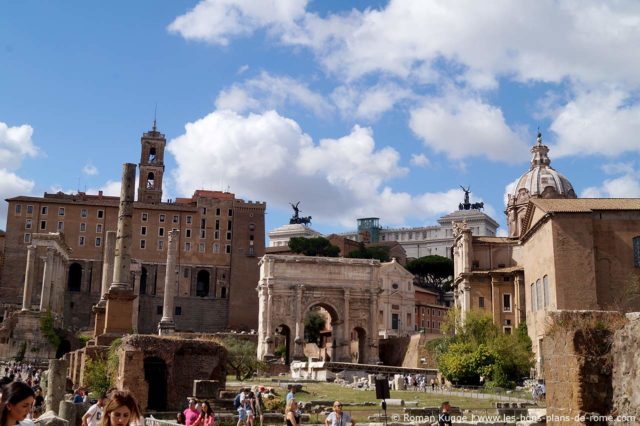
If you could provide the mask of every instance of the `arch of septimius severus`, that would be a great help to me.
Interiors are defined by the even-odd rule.
[[[286,342],[287,359],[304,359],[304,316],[310,310],[320,307],[329,313],[331,326],[331,360],[336,361],[374,364],[379,361],[378,348],[378,301],[381,290],[380,262],[376,260],[266,255],[260,261],[259,301],[258,358],[264,360],[274,356],[276,341],[282,340]]]

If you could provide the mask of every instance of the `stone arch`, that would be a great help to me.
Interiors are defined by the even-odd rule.
[[[155,185],[155,176],[153,172],[149,172],[147,176],[147,180],[146,185],[147,189],[154,189]]]
[[[77,262],[73,262],[69,267],[68,278],[68,290],[70,291],[77,292],[81,291],[82,283],[83,268],[81,264]]]
[[[289,365],[291,361],[291,331],[289,327],[285,324],[279,324],[275,329],[275,334],[274,345],[277,353],[276,356],[281,355],[286,365]]]
[[[149,155],[148,160],[149,163],[154,163],[156,160],[157,155],[155,147],[151,147],[149,151]]]
[[[148,385],[148,400],[147,410],[158,411],[164,411],[167,407],[167,366],[164,360],[156,356],[152,356],[144,358],[144,370],[145,380]]]
[[[363,364],[368,357],[367,348],[367,334],[365,329],[358,326],[352,329],[350,339],[351,361],[355,363]]]
[[[206,270],[202,269],[197,273],[196,288],[196,296],[201,297],[206,297],[209,295],[210,285],[210,273]]]
[[[310,341],[307,336],[307,329],[305,325],[303,334],[305,342],[305,356],[309,356],[318,357],[324,360],[334,359],[335,355],[335,351],[336,333],[334,333],[334,328],[337,332],[337,325],[340,324],[338,310],[331,304],[325,301],[317,301],[312,303],[303,310],[303,324],[305,324],[308,313],[314,311],[318,312],[321,316],[325,317],[325,328],[320,332],[319,341]],[[317,349],[313,348],[308,348],[309,344],[313,344],[317,345]]]

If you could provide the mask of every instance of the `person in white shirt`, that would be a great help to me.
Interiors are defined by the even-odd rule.
[[[101,422],[103,413],[103,409],[106,402],[106,395],[101,395],[95,404],[93,404],[83,416],[82,419],[82,426],[98,426]]]
[[[354,426],[357,424],[352,419],[349,414],[342,410],[342,405],[340,401],[335,401],[333,405],[333,412],[329,414],[326,418],[325,422],[325,426]]]

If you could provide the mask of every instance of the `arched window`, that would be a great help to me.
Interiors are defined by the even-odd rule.
[[[81,291],[82,275],[82,267],[79,263],[75,262],[69,266],[68,281],[68,290],[70,291],[77,292]]]
[[[196,296],[205,297],[209,295],[209,286],[210,288],[209,282],[210,276],[209,272],[205,270],[198,271],[197,277],[196,292]]]
[[[153,172],[149,172],[147,178],[147,189],[153,189],[155,186],[155,177]]]
[[[140,295],[144,295],[147,291],[146,286],[147,288],[147,278],[148,276],[147,269],[144,267],[141,268],[140,285]]]
[[[155,147],[151,147],[149,153],[148,163],[154,163],[156,160],[156,149]]]
[[[633,238],[633,245],[634,265],[636,267],[640,267],[640,236],[637,236]]]

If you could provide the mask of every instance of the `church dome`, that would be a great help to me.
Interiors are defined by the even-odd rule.
[[[573,187],[567,178],[550,166],[550,160],[548,156],[549,148],[542,144],[542,137],[539,131],[536,143],[531,149],[532,155],[530,170],[520,177],[512,194],[515,199],[520,195],[528,195],[529,197],[552,198],[577,198]]]

